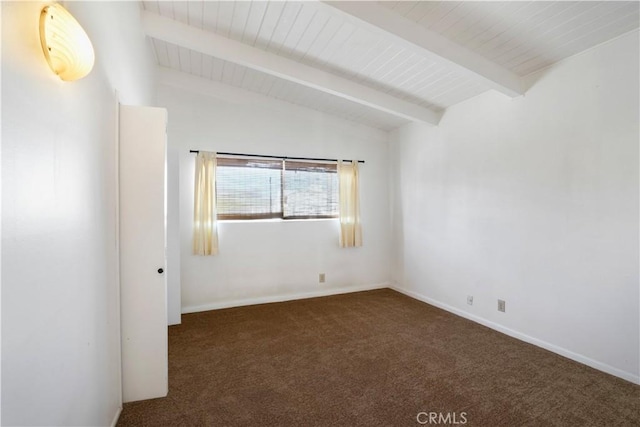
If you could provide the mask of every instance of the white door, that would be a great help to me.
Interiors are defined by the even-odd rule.
[[[165,164],[167,111],[160,108],[120,106],[120,145],[119,150],[120,208],[121,318],[122,348],[122,373],[123,401],[127,402],[166,396],[168,391],[168,344],[165,259]]]

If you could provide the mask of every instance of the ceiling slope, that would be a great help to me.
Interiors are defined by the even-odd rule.
[[[445,37],[422,26],[396,13],[390,13],[388,9],[371,2],[339,1],[327,1],[326,4],[358,20],[361,25],[366,25],[370,30],[378,32],[411,50],[421,55],[434,59],[459,72],[483,83],[489,87],[509,96],[514,97],[522,95],[524,91],[520,76],[507,69],[468,49],[451,41]]]
[[[524,93],[524,77],[578,53],[638,28],[640,20],[640,2],[636,1],[254,1],[142,0],[142,22],[160,66],[197,78],[200,86],[208,81],[219,90],[224,85],[256,93],[268,99],[282,101],[387,131],[409,121],[416,121],[436,125],[446,108],[490,90],[495,90],[512,98]],[[164,80],[184,81],[165,69]],[[527,77],[528,85],[536,80]]]
[[[228,61],[327,93],[406,119],[436,125],[440,118],[440,113],[394,97],[324,71],[309,66],[247,45],[150,12],[142,12],[142,23],[145,32],[148,36],[198,52]]]

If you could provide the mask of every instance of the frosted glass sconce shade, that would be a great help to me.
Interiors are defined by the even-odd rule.
[[[71,81],[79,79],[87,75],[93,68],[95,57],[92,44],[86,32],[71,14],[59,3],[43,7],[40,18],[40,37],[44,54],[50,67],[62,80]]]

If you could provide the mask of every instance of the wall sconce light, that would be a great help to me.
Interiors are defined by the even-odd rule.
[[[42,8],[40,19],[40,37],[44,54],[51,69],[64,81],[71,81],[79,79],[87,75],[93,68],[95,57],[92,44],[87,34],[74,17],[60,4],[53,4]]]

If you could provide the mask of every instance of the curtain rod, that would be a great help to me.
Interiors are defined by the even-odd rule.
[[[224,152],[217,152],[216,154],[220,155],[239,156],[245,157],[266,158],[270,158],[284,160],[298,160],[315,161],[336,162],[339,160],[337,159],[313,158],[281,156],[265,155],[247,154]],[[199,150],[190,150],[190,153],[199,153]],[[357,160],[358,163],[365,163],[365,160]],[[345,162],[353,162],[353,160],[342,160]]]

